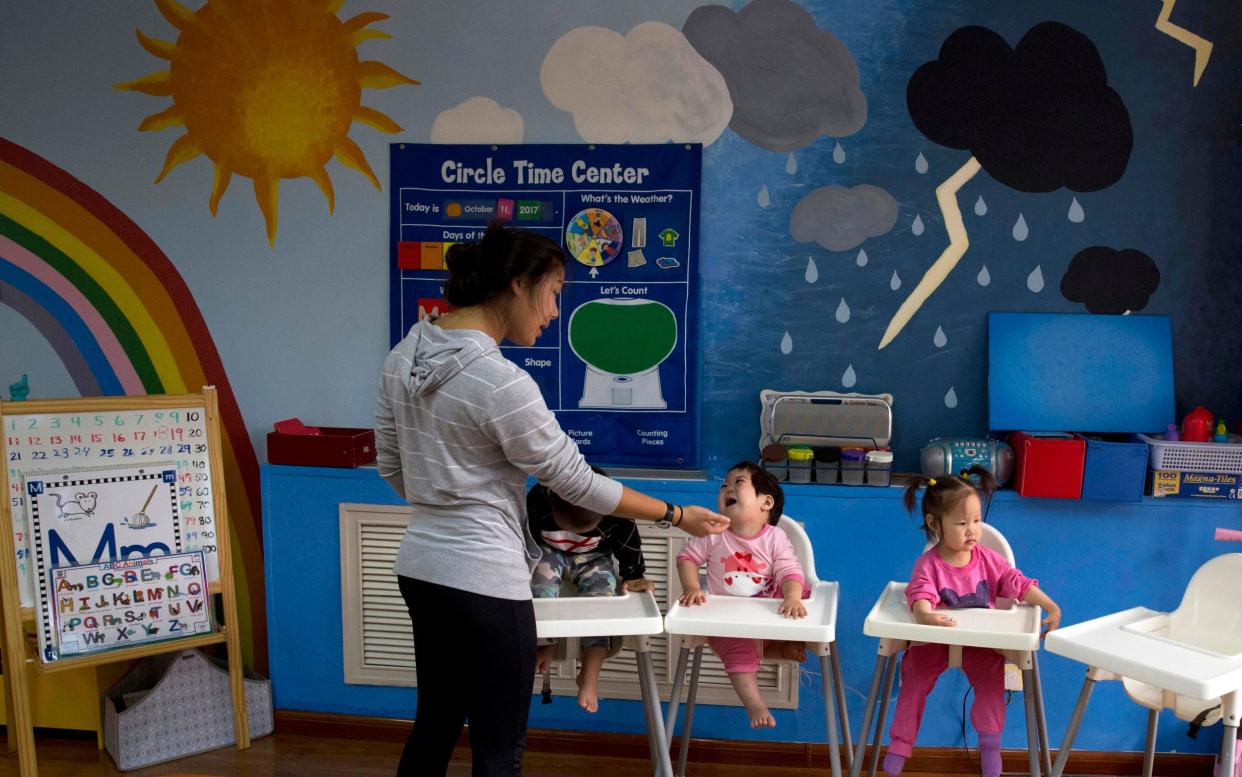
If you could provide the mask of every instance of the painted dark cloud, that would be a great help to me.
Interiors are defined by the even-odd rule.
[[[894,226],[897,216],[897,203],[886,190],[872,185],[864,184],[850,188],[830,186],[817,188],[802,198],[793,209],[790,219],[790,234],[799,243],[814,241],[830,251],[844,251],[856,247],[868,238],[885,234]]]
[[[1032,27],[1013,49],[994,31],[976,25],[957,29],[944,41],[937,59],[916,69],[907,86],[907,108],[917,128],[932,141],[948,147],[969,150],[991,177],[1021,192],[1050,192],[1062,187],[1075,191],[1095,191],[1114,184],[1126,170],[1133,143],[1131,120],[1122,98],[1108,84],[1104,64],[1093,42],[1077,30],[1056,22],[1045,22]]]
[[[1160,284],[1160,272],[1154,261],[1146,254],[1135,249],[1118,250],[1105,246],[1092,246],[1081,251],[1073,258],[1061,282],[1061,293],[1068,300],[1081,303],[1093,314],[1119,314],[1143,309]]]
[[[690,14],[682,31],[693,47],[724,76],[733,102],[733,113],[729,126],[752,144],[775,151],[786,152],[805,147],[822,135],[844,137],[859,131],[867,119],[867,101],[859,86],[859,69],[847,47],[831,33],[818,27],[811,15],[790,0],[754,0],[737,13],[721,5],[701,6]]]

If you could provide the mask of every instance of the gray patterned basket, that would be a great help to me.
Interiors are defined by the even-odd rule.
[[[235,744],[229,676],[226,665],[197,650],[185,650],[145,658],[102,696],[105,747],[123,772]],[[272,700],[269,681],[247,670],[244,683],[250,737],[254,739],[271,733],[273,729]]]

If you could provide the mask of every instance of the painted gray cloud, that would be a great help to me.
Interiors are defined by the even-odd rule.
[[[811,15],[789,0],[754,0],[738,13],[719,5],[701,6],[690,14],[682,31],[698,53],[724,75],[733,103],[733,114],[729,127],[753,144],[782,153],[805,147],[822,135],[845,137],[861,129],[867,118],[867,99],[859,87],[859,70],[847,47],[831,33],[818,27]]]
[[[876,186],[864,184],[851,188],[829,186],[816,189],[801,199],[794,208],[790,220],[790,233],[797,242],[802,243],[813,241],[831,251],[845,251],[860,245],[868,238],[883,235],[892,229],[897,219],[897,203],[887,191]]]

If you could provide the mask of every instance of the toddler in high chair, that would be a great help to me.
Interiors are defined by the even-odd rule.
[[[544,486],[537,484],[527,494],[528,525],[542,552],[532,577],[532,593],[537,598],[559,597],[563,578],[573,580],[581,596],[613,596],[617,591],[618,573],[621,581],[620,592],[652,590],[655,586],[645,578],[645,566],[640,537],[634,521],[613,516],[607,516],[570,504]],[[609,649],[609,637],[580,638],[581,668],[577,678],[579,707],[591,713],[598,711],[598,678]],[[536,673],[543,674],[555,658],[557,649],[556,640],[541,640],[536,652]]]
[[[706,563],[707,586],[709,594],[783,599],[777,610],[788,618],[806,618],[807,611],[803,601],[805,583],[801,566],[786,533],[776,526],[782,514],[784,498],[779,482],[768,472],[751,462],[741,462],[729,470],[719,491],[717,510],[731,519],[728,531],[707,537],[690,539],[676,558],[676,566],[682,589],[681,606],[695,606],[708,600],[700,585],[699,568]],[[716,637],[707,641],[724,666],[732,685],[745,707],[753,728],[774,727],[775,721],[759,693],[757,674],[761,657],[772,659],[804,660],[806,647],[801,643],[772,641],[761,644],[752,639]]]
[[[905,596],[918,624],[955,628],[956,622],[947,608],[994,607],[999,596],[1042,607],[1046,614],[1043,623],[1049,631],[1058,627],[1061,616],[1059,607],[1030,579],[1013,567],[1001,554],[981,544],[983,506],[998,486],[990,472],[976,464],[961,477],[913,478],[903,493],[904,507],[913,514],[919,487],[926,485],[921,504],[922,529],[933,546],[916,559]],[[902,659],[900,689],[890,730],[890,743],[882,768],[892,777],[899,775],[911,753],[920,726],[927,696],[948,664],[948,645],[933,643],[911,644]],[[961,666],[974,692],[970,721],[978,733],[982,777],[998,777],[1001,770],[1000,738],[1005,719],[1003,655],[992,648],[962,647]],[[977,486],[968,475],[978,478]]]

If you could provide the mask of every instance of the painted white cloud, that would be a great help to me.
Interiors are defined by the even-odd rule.
[[[523,142],[524,124],[522,116],[517,111],[504,108],[493,99],[485,97],[472,97],[451,108],[440,113],[435,120],[431,132],[431,142],[436,143],[470,144],[475,143],[516,144]]]
[[[586,142],[613,143],[714,142],[728,125],[734,108],[723,76],[692,47],[680,31],[662,22],[645,22],[634,27],[626,36],[602,27],[578,27],[566,33],[553,44],[541,65],[540,78],[544,93],[556,107],[572,114],[578,132]]]

